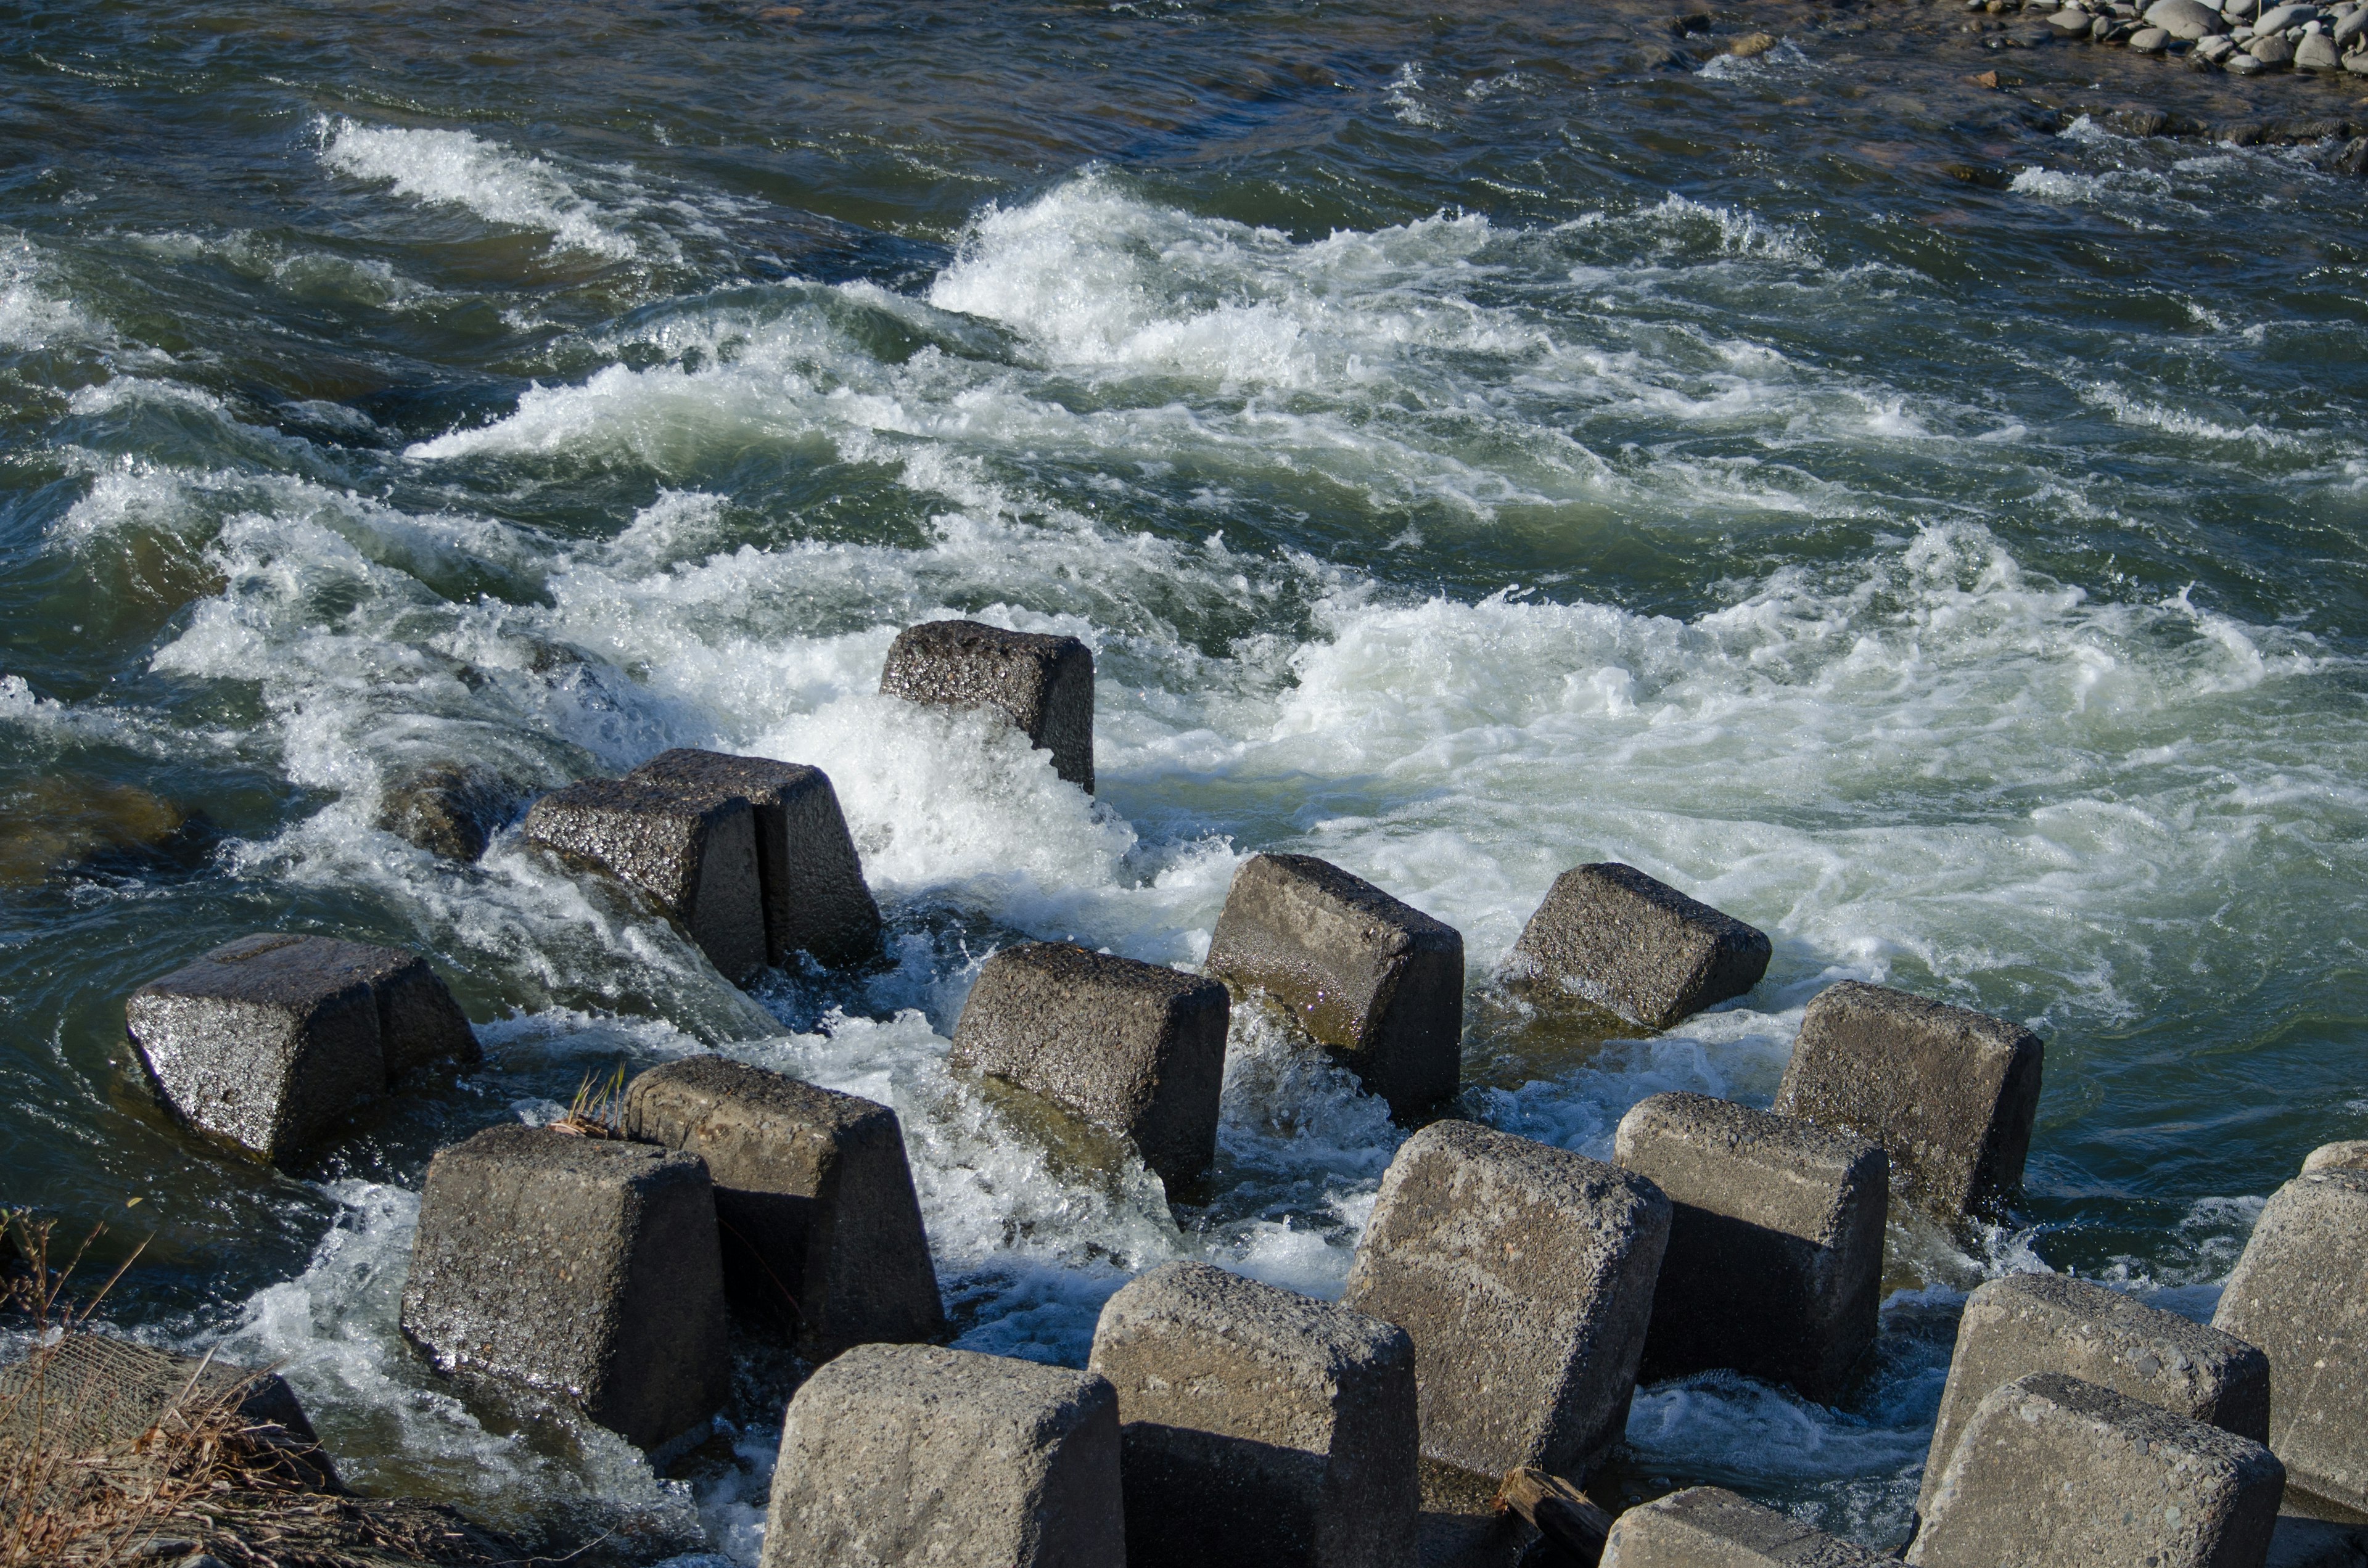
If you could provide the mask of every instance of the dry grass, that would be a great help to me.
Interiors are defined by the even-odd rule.
[[[623,1108],[626,1087],[626,1066],[620,1062],[605,1082],[597,1082],[591,1074],[586,1073],[565,1115],[550,1124],[552,1130],[582,1136],[605,1139],[621,1139]]]

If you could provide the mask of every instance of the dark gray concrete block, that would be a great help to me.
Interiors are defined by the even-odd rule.
[[[761,1568],[912,1568],[978,1564],[1007,1568],[1115,1568],[1126,1561],[1117,1402],[1109,1382],[1094,1374],[978,1353],[927,1346],[862,1346],[829,1361],[801,1387],[788,1407],[764,1540]]]
[[[2291,1502],[2303,1494],[2319,1504],[2296,1510],[2368,1524],[2368,1172],[2338,1167],[2312,1171],[2283,1186],[2270,1199],[2222,1295],[2214,1325],[2263,1349],[2270,1363],[2270,1445],[2288,1468]]]
[[[1173,1187],[1201,1174],[1213,1157],[1230,1002],[1224,985],[1199,977],[1062,943],[1036,943],[997,951],[982,968],[953,1031],[951,1059],[1019,1085],[1133,1140],[1146,1165]]]
[[[1514,949],[1508,970],[1577,995],[1635,1023],[1664,1029],[1702,1008],[1748,993],[1763,977],[1772,950],[1767,935],[1625,864],[1599,862],[1564,871],[1528,923]]]
[[[829,778],[815,767],[678,748],[662,754],[628,774],[628,779],[666,787],[702,804],[720,803],[737,794],[752,804],[768,961],[777,964],[802,949],[825,964],[843,965],[871,958],[880,947],[881,918]]]
[[[1886,1208],[1887,1160],[1879,1146],[1853,1135],[1694,1094],[1663,1094],[1640,1102],[1624,1116],[1616,1133],[1616,1162],[1654,1182],[1672,1203],[1669,1238],[1658,1276],[1641,1373],[1649,1380],[1725,1367],[1794,1387],[1811,1399],[1833,1403],[1876,1335]]]
[[[1291,1012],[1315,1039],[1356,1073],[1368,1090],[1387,1099],[1395,1114],[1407,1114],[1454,1095],[1459,1084],[1464,961],[1461,934],[1326,860],[1304,855],[1262,854],[1250,857],[1235,875],[1203,971],[1237,990],[1261,990]]]
[[[1092,652],[1074,637],[1011,631],[966,619],[917,624],[902,631],[892,645],[882,672],[881,693],[928,705],[987,708],[1000,711],[1039,748],[1050,751],[1056,776],[1092,792],[1095,786],[1093,736],[1095,676]]]
[[[664,786],[631,780],[586,780],[543,797],[529,809],[524,824],[525,837],[568,860],[604,871],[646,894],[677,922],[725,978],[744,983],[766,963],[767,947],[754,811],[745,796],[696,801]]]
[[[2284,1513],[2278,1519],[2264,1568],[2368,1568],[2368,1525],[2350,1525],[2318,1520]]]
[[[2260,1568],[2269,1549],[2285,1474],[2278,1460],[2260,1444],[2068,1376],[2038,1372],[1993,1390],[1976,1407],[1940,1481],[1907,1560],[1921,1568],[1998,1568],[2011,1564],[2154,1564],[2156,1568]]]
[[[382,792],[376,824],[438,856],[465,864],[482,857],[495,830],[503,824],[525,792],[484,768],[444,762],[404,772],[389,780]]]
[[[472,1063],[480,1053],[465,1017],[424,959],[399,949],[313,936],[258,934],[231,942],[137,990],[126,1003],[127,1033],[151,1081],[176,1117],[191,1128],[230,1141],[267,1160],[277,1160],[313,1145],[337,1121],[411,1067],[443,1057]]]
[[[1926,1467],[1918,1510],[1929,1507],[1955,1444],[1981,1400],[1998,1386],[2035,1372],[2063,1373],[2260,1442],[2268,1437],[2271,1368],[2262,1351],[2242,1340],[2092,1283],[2055,1275],[2016,1275],[1987,1282],[1973,1292],[1964,1311]]]
[[[1250,1562],[1312,1568],[1413,1568],[1419,1488],[1414,1348],[1405,1330],[1369,1315],[1191,1262],[1169,1264],[1139,1277],[1110,1300],[1098,1323],[1089,1366],[1117,1390],[1132,1568]]]
[[[897,1116],[884,1106],[718,1056],[701,1056],[656,1067],[637,1076],[627,1092],[622,1122],[627,1136],[699,1155],[706,1162],[714,1188],[727,1300],[745,1318],[792,1333],[801,1347],[819,1360],[856,1343],[932,1341],[945,1331],[942,1306]]]
[[[1438,1461],[1491,1477],[1525,1465],[1579,1480],[1622,1435],[1670,1223],[1670,1203],[1651,1182],[1618,1167],[1466,1121],[1441,1120],[1403,1143],[1385,1174],[1347,1283],[1343,1303],[1406,1328],[1416,1346],[1422,1451]]]
[[[637,1142],[582,1137],[546,1129],[505,1126],[488,1130],[434,1156],[426,1176],[412,1260],[402,1300],[401,1328],[445,1368],[516,1381],[566,1398],[593,1421],[656,1451],[701,1428],[730,1392],[724,1309],[714,1204],[707,1168],[697,1156]]]
[[[1870,1568],[1894,1561],[1719,1488],[1698,1485],[1622,1512],[1614,1521],[1600,1561],[1600,1568]]]
[[[2003,1202],[2020,1187],[2041,1085],[2044,1047],[2035,1035],[2009,1020],[1881,987],[1846,981],[1821,993],[1809,1006],[1773,1108],[1779,1112],[1858,1133],[1880,1143],[1891,1158],[1893,1187],[1942,1217],[1964,1216]]]

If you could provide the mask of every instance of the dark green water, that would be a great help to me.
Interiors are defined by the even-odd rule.
[[[2001,1268],[2070,1268],[2205,1314],[2260,1202],[2318,1142],[2368,1135],[2362,961],[2368,189],[2296,150],[2126,140],[1952,87],[1925,100],[1870,74],[1850,6],[1755,62],[1641,69],[1654,10],[1191,5],[426,6],[22,3],[0,17],[0,1198],[151,1241],[113,1315],[148,1335],[284,1363],[352,1480],[442,1495],[502,1519],[625,1509],[650,1550],[753,1555],[777,1411],[740,1410],[739,1459],[666,1483],[612,1439],[448,1389],[393,1330],[420,1172],[438,1143],[565,1099],[586,1072],[713,1045],[897,1105],[964,1345],[1080,1363],[1099,1302],[1133,1270],[1184,1255],[1334,1294],[1397,1131],[1347,1081],[1251,1018],[1235,1031],[1220,1168],[1197,1204],[1030,1139],[940,1062],[970,975],[998,942],[1064,935],[1155,961],[1195,961],[1240,857],[1270,846],[1324,854],[1462,928],[1473,965],[1464,1113],[1599,1155],[1628,1104],[1674,1087],[1767,1103],[1806,999],[1838,977],[1873,978],[2028,1019],[2049,1041],[2028,1199],[2012,1226],[1961,1238],[1901,1222],[1880,1361],[1839,1412],[1718,1378],[1640,1393],[1630,1472],[1727,1482],[1878,1544],[1904,1527],[1961,1291]],[[832,774],[893,927],[894,969],[732,990],[673,934],[504,839],[474,868],[438,862],[373,825],[391,780],[462,760],[530,789],[625,767],[676,744],[812,761]],[[381,1108],[315,1165],[273,1174],[195,1145],[146,1102],[120,1041],[123,993],[222,939],[266,926],[324,930],[430,950],[482,1027],[490,1065]],[[1770,930],[1776,959],[1754,996],[1660,1038],[1597,1044],[1526,1019],[1486,982],[1557,869],[1605,857],[1631,861]],[[1098,801],[1008,736],[871,695],[895,630],[951,611],[1087,639],[1100,667]]]

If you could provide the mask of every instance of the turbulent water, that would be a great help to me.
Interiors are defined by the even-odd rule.
[[[1598,8],[1166,4],[450,6],[24,2],[0,19],[0,1200],[40,1206],[110,1263],[154,1232],[108,1312],[149,1338],[283,1364],[352,1481],[449,1498],[495,1521],[617,1517],[648,1550],[754,1561],[779,1404],[744,1398],[725,1444],[670,1479],[600,1432],[439,1381],[393,1326],[422,1170],[434,1147],[505,1119],[548,1119],[586,1074],[715,1048],[896,1106],[961,1344],[1078,1365],[1101,1301],[1135,1270],[1184,1256],[1334,1295],[1402,1126],[1252,1008],[1236,1015],[1216,1173],[1175,1206],[1150,1176],[1024,1128],[943,1061],[967,984],[998,944],[1054,936],[1176,965],[1201,956],[1234,868],[1261,847],[1320,853],[1462,929],[1470,963],[1463,1115],[1599,1156],[1629,1104],[1673,1087],[1769,1103],[1806,1000],[1838,978],[1874,979],[2027,1020],[2049,1045],[2028,1194],[2012,1224],[1965,1236],[1896,1219],[1880,1353],[1839,1409],[1720,1375],[1642,1390],[1621,1468],[1636,1490],[1716,1479],[1876,1545],[1903,1532],[1963,1291],[2003,1269],[2069,1269],[2205,1315],[2260,1205],[2316,1142],[2368,1134],[2361,926],[2368,878],[2368,322],[2362,187],[2295,150],[2136,140],[1867,85],[1844,30],[1802,23],[1759,60],[1637,63],[1634,19]],[[832,776],[890,925],[891,966],[730,987],[675,933],[502,835],[479,865],[441,862],[376,825],[391,781],[460,761],[538,790],[688,744],[818,764]],[[260,927],[323,930],[429,950],[480,1027],[487,1066],[425,1083],[313,1164],[273,1173],[197,1145],[150,1104],[121,1041],[123,993],[219,941]],[[1775,959],[1755,994],[1661,1036],[1626,1040],[1528,1015],[1490,979],[1556,871],[1601,858],[1631,862],[1770,931]],[[949,613],[1084,638],[1099,661],[1096,798],[1007,731],[874,694],[895,631]]]

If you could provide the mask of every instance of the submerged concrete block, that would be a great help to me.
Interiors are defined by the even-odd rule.
[[[1622,1436],[1670,1225],[1670,1203],[1650,1181],[1618,1167],[1463,1120],[1441,1120],[1408,1138],[1388,1167],[1349,1274],[1343,1303],[1406,1328],[1416,1346],[1422,1450],[1428,1458],[1490,1477],[1524,1465],[1578,1479]]]
[[[1513,950],[1511,967],[1647,1027],[1665,1029],[1704,1007],[1748,993],[1764,974],[1772,950],[1767,935],[1625,864],[1597,862],[1564,871],[1528,923]]]
[[[1717,1487],[1697,1485],[1623,1512],[1614,1520],[1600,1560],[1601,1568],[1871,1568],[1893,1561]]]
[[[1673,1204],[1668,1241],[1658,1276],[1641,1373],[1649,1380],[1725,1367],[1794,1387],[1812,1399],[1832,1403],[1876,1335],[1887,1192],[1887,1160],[1879,1146],[1856,1136],[1699,1095],[1664,1094],[1643,1100],[1624,1116],[1616,1133],[1616,1162],[1654,1182]]]
[[[1143,1274],[1110,1299],[1099,1316],[1088,1368],[1114,1385],[1121,1432],[1130,1568],[1250,1562],[1310,1568],[1413,1568],[1419,1488],[1414,1348],[1406,1330],[1366,1314],[1198,1264],[1179,1261]]]
[[[1460,933],[1326,861],[1304,855],[1259,854],[1245,862],[1234,878],[1203,971],[1236,989],[1263,991],[1293,1014],[1312,1037],[1356,1072],[1367,1089],[1387,1099],[1395,1114],[1409,1113],[1452,1096],[1459,1086],[1464,950]]]
[[[2020,1186],[2040,1091],[2044,1049],[2036,1036],[2009,1020],[1877,986],[1846,981],[1821,993],[1809,1006],[1773,1108],[1779,1112],[1858,1133],[1880,1143],[1891,1158],[1893,1185],[1944,1218],[1964,1215],[2003,1200]]]
[[[413,1256],[402,1299],[400,1327],[447,1369],[509,1379],[561,1396],[639,1447],[658,1451],[701,1427],[730,1392],[723,1299],[713,1199],[706,1166],[697,1156],[637,1142],[577,1136],[548,1129],[504,1125],[437,1153],[426,1174]]]
[[[338,1484],[331,1460],[318,1449],[315,1432],[292,1389],[276,1373],[253,1371],[218,1358],[184,1356],[88,1332],[74,1332],[0,1370],[0,1448],[34,1443],[61,1460],[126,1449],[172,1415],[186,1420],[199,1412],[226,1407],[237,1413],[247,1442],[279,1454],[275,1467],[283,1476],[308,1486],[334,1488]]]
[[[1146,1165],[1173,1187],[1199,1175],[1213,1158],[1230,1003],[1224,987],[1211,980],[1063,943],[1034,943],[998,951],[983,966],[953,1031],[951,1058],[1038,1093],[1133,1140]]]
[[[741,983],[763,967],[767,950],[754,811],[743,795],[700,801],[666,786],[633,780],[585,780],[536,801],[525,818],[524,836],[569,861],[602,870],[649,896],[678,923],[724,977]]]
[[[2260,1350],[2240,1339],[2091,1283],[2055,1275],[2018,1275],[1986,1282],[1969,1297],[1960,1324],[1924,1474],[1918,1509],[1928,1508],[1956,1443],[1981,1401],[1999,1386],[2032,1373],[2059,1372],[2260,1442],[2268,1437],[2270,1364]]]
[[[2343,1141],[2318,1146],[2306,1156],[2301,1168],[2304,1174],[2332,1169],[2368,1170],[2368,1141]]]
[[[2325,1167],[2283,1185],[2269,1200],[2221,1297],[2214,1325],[2263,1349],[2270,1365],[2269,1444],[2287,1467],[2291,1490],[2333,1506],[2305,1506],[2295,1511],[2368,1524],[2368,1171]]]
[[[2283,1483],[2283,1469],[2267,1449],[2253,1441],[2063,1374],[2038,1372],[1992,1390],[1975,1409],[1936,1488],[1907,1560],[1924,1568],[1999,1568],[2000,1563],[2155,1564],[2155,1568],[2259,1568],[2269,1548]]]
[[[482,857],[495,830],[503,823],[524,792],[484,768],[444,762],[404,772],[385,782],[375,824],[433,854],[460,862],[472,862]]]
[[[719,804],[736,795],[751,802],[757,853],[757,862],[768,960],[776,965],[801,949],[827,964],[848,964],[871,957],[879,949],[881,919],[831,782],[818,767],[689,749],[664,752],[628,774],[629,780],[658,785],[702,804]]]
[[[234,940],[140,988],[126,1003],[128,1036],[160,1096],[183,1122],[274,1161],[313,1143],[336,1122],[410,1068],[443,1057],[473,1063],[479,1054],[473,1033],[449,991],[422,957],[398,949],[313,936],[260,934]]]
[[[1056,776],[1092,793],[1095,786],[1093,736],[1095,673],[1092,653],[1073,637],[1013,631],[959,619],[908,626],[894,642],[884,665],[880,691],[920,704],[966,708],[982,707],[1000,711],[1040,749],[1050,751]]]
[[[1116,1397],[1108,1381],[1093,1374],[959,1349],[860,1346],[825,1364],[802,1386],[788,1407],[763,1543],[762,1568],[901,1568],[905,1565],[994,1564],[1000,1568],[1113,1568],[1126,1560]]]
[[[945,1330],[942,1306],[897,1117],[888,1107],[718,1056],[700,1056],[655,1067],[632,1081],[623,1106],[626,1136],[701,1156],[713,1184],[727,1300],[745,1317],[793,1333],[800,1346],[819,1359],[857,1343],[931,1341]]]

